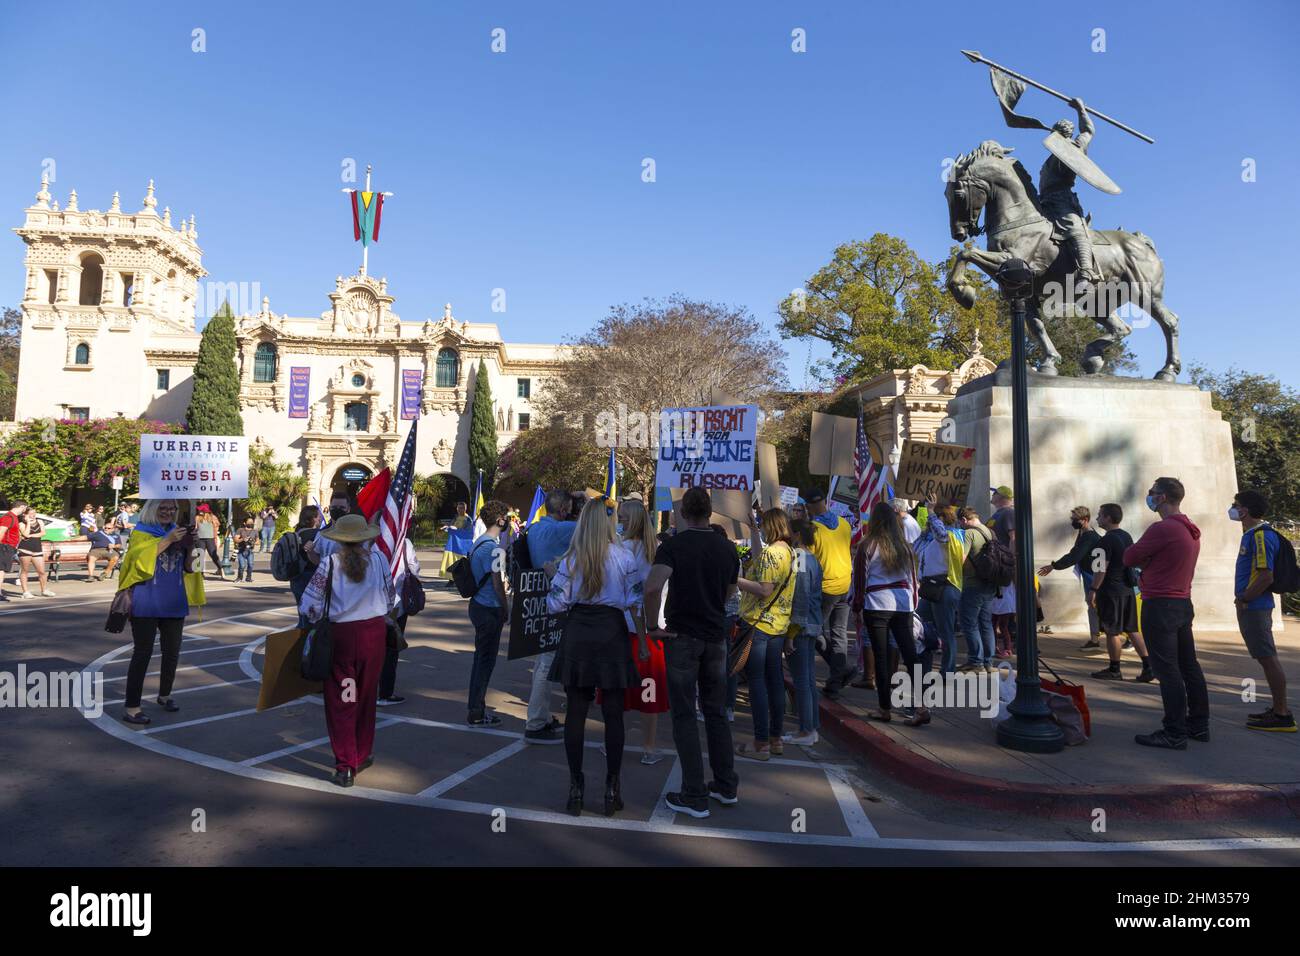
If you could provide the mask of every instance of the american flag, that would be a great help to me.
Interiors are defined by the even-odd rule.
[[[887,468],[883,464],[877,465],[870,455],[861,414],[858,415],[854,459],[854,466],[858,492],[858,507],[859,519],[852,537],[852,547],[856,548],[865,533],[871,509],[881,500],[892,495],[887,478]]]
[[[411,492],[414,475],[416,440],[418,420],[414,420],[411,425],[396,471],[392,477],[385,503],[380,515],[381,534],[377,540],[379,548],[388,560],[394,579],[396,579],[406,537],[414,509],[415,497]]]

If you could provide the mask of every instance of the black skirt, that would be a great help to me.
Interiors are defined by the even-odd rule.
[[[548,676],[550,680],[559,683],[566,688],[582,688],[621,689],[640,684],[635,665],[631,657],[627,626],[622,611],[611,606],[579,604],[569,610],[561,641]]]

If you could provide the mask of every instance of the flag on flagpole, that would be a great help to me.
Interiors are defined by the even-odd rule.
[[[412,422],[396,471],[392,476],[379,522],[381,532],[377,542],[378,547],[388,560],[390,572],[396,578],[415,503],[415,497],[412,493],[416,450],[417,421]]]
[[[354,230],[354,241],[360,240],[364,246],[368,246],[370,242],[378,240],[384,197],[384,193],[365,190],[350,190]]]
[[[546,509],[545,505],[546,495],[540,483],[536,489],[527,515],[526,525],[530,525],[546,516]]]
[[[478,477],[474,508],[472,513],[474,520],[472,525],[474,541],[486,532],[486,526],[480,517],[480,513],[484,505],[484,498],[482,488],[482,472],[480,471]]]
[[[392,481],[391,469],[386,467],[365,484],[356,497],[358,507],[368,521],[372,520],[386,502]]]
[[[854,459],[854,465],[858,494],[858,522],[852,537],[851,546],[856,548],[865,533],[871,510],[879,501],[893,498],[892,489],[888,480],[888,465],[876,464],[870,455],[861,414],[858,415]]]
[[[607,465],[607,475],[604,490],[604,494],[607,499],[617,499],[617,468],[615,455],[615,451],[611,447]]]

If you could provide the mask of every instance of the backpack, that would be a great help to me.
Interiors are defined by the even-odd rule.
[[[272,575],[276,581],[290,581],[299,575],[302,570],[302,545],[301,540],[297,532],[283,534],[273,549],[270,562]]]
[[[448,569],[459,594],[465,598],[473,598],[490,577],[492,573],[491,569],[478,580],[474,579],[471,563],[473,555],[485,542],[491,544],[491,540],[477,544],[469,555],[458,558]]]
[[[1300,591],[1300,571],[1297,567],[1296,553],[1293,545],[1286,536],[1269,526],[1280,541],[1274,563],[1273,580],[1269,591],[1281,595]]]
[[[532,570],[533,566],[527,542],[527,530],[516,536],[511,546],[511,554],[512,562],[514,570]]]
[[[1013,581],[1015,576],[1015,558],[1009,546],[1001,542],[993,535],[985,533],[985,546],[969,562],[981,581],[998,588],[1008,587]]]

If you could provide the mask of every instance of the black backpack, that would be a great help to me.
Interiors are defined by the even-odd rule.
[[[465,598],[473,598],[492,575],[491,569],[478,580],[474,579],[471,563],[472,556],[484,543],[493,544],[491,540],[480,543],[473,548],[470,554],[459,558],[449,568],[450,574],[459,594]]]
[[[972,567],[980,579],[987,584],[999,588],[1008,587],[1015,579],[1015,558],[1009,546],[1001,542],[993,535],[980,528],[986,538],[986,544],[970,561]]]
[[[290,531],[279,538],[272,552],[270,564],[273,578],[279,581],[291,581],[303,571],[302,543],[297,531]]]
[[[511,546],[511,556],[514,571],[532,570],[533,566],[527,542],[527,529],[516,536]]]
[[[1268,530],[1272,530],[1279,540],[1278,550],[1274,562],[1273,580],[1269,590],[1280,595],[1300,591],[1300,571],[1297,567],[1296,553],[1293,545],[1285,536],[1269,525]]]

